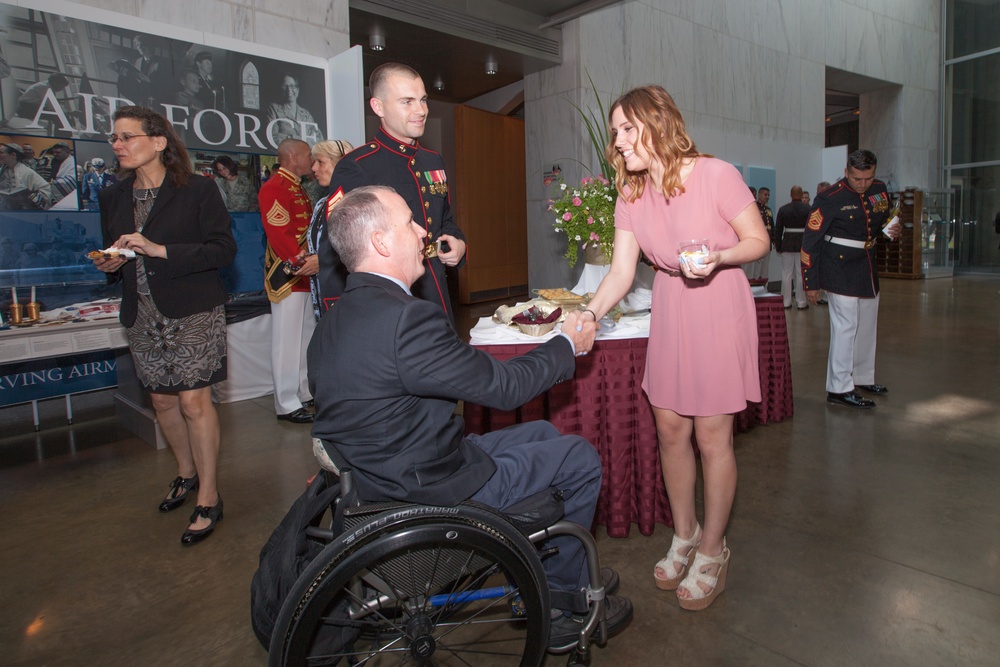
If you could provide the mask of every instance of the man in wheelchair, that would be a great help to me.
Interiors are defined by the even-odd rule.
[[[389,187],[373,186],[353,190],[331,211],[327,227],[333,247],[350,272],[344,293],[319,324],[308,350],[308,371],[317,410],[313,431],[337,466],[350,468],[358,499],[369,502],[391,500],[451,507],[469,499],[502,511],[553,486],[563,494],[565,518],[588,529],[592,525],[601,479],[601,463],[593,446],[580,436],[562,435],[547,421],[530,422],[483,435],[463,435],[463,420],[454,412],[459,399],[507,411],[518,407],[575,372],[575,358],[590,351],[596,335],[596,323],[573,312],[567,315],[560,334],[522,356],[504,363],[460,340],[441,305],[413,297],[408,289],[425,271],[425,246],[426,231],[413,221],[409,205]],[[583,546],[579,540],[563,535],[548,544],[559,549],[543,561],[554,607],[548,646],[555,653],[573,648],[585,616],[570,600],[590,583]],[[632,614],[632,603],[622,596],[606,595],[605,606],[608,636],[624,628]],[[617,585],[617,574],[607,568],[601,575],[609,589]]]

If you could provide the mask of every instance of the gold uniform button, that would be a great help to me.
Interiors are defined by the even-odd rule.
[[[415,165],[415,159],[411,159],[410,163],[412,167],[413,166]]]
[[[425,205],[425,209],[428,208],[429,208],[430,204],[429,202],[425,202],[424,205]]]
[[[421,191],[422,193],[426,193],[426,186],[422,186],[421,189]]]

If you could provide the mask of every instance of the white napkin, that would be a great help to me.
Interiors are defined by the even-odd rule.
[[[627,295],[619,304],[619,305],[625,313],[641,310],[645,310],[651,308],[652,292],[650,289],[642,288],[637,288],[635,291]]]
[[[498,325],[490,318],[480,318],[470,332],[470,344],[475,345],[495,345],[529,343],[540,343],[549,340],[559,334],[561,330],[561,325],[557,325],[551,332],[539,337],[532,336],[522,333],[519,329],[505,325]],[[630,316],[623,316],[614,330],[598,335],[598,339],[648,338],[649,326],[649,312]]]
[[[470,331],[470,344],[475,345],[515,344],[529,342],[544,342],[558,334],[561,329],[559,324],[550,332],[542,336],[532,336],[522,333],[518,328],[507,325],[499,325],[490,318],[485,317],[480,319]]]

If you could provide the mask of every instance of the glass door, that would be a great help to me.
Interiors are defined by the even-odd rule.
[[[955,232],[954,192],[950,190],[944,191],[923,191],[923,208],[921,216],[922,258],[922,269],[926,278],[950,277],[954,274]]]

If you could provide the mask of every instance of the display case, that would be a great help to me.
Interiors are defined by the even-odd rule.
[[[900,207],[899,214],[901,226],[899,238],[893,242],[883,235],[879,237],[876,248],[876,259],[879,276],[885,278],[919,279],[923,277],[922,250],[920,223],[923,207],[923,191],[913,188],[907,188],[901,192],[889,194],[893,204],[899,200]]]
[[[954,271],[955,227],[954,190],[923,191],[923,209],[921,217],[922,247],[922,269],[926,278],[951,277]]]

